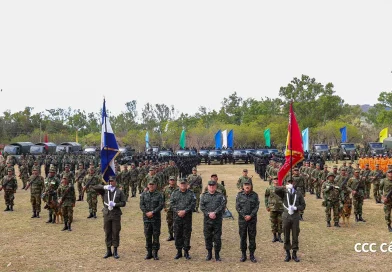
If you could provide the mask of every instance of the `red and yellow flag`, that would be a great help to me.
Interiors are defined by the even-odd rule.
[[[281,168],[278,173],[278,183],[281,187],[283,180],[289,172],[292,167],[293,167],[304,159],[304,155],[302,137],[293,109],[292,102],[290,105],[289,119],[288,128],[288,132],[286,144],[285,159],[285,164]]]

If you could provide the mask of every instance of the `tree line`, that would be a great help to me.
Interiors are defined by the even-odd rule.
[[[285,145],[287,134],[288,110],[290,101],[293,101],[294,110],[301,129],[309,128],[310,143],[326,143],[330,145],[337,145],[340,141],[339,127],[347,126],[349,142],[353,142],[359,144],[371,141],[377,141],[380,129],[391,125],[392,115],[392,92],[381,92],[378,98],[378,102],[365,113],[359,105],[348,105],[341,97],[335,94],[333,83],[322,84],[308,76],[302,75],[279,89],[279,98],[262,97],[258,99],[250,98],[244,99],[235,92],[223,98],[219,108],[208,110],[205,106],[200,106],[197,113],[190,115],[186,113],[179,113],[173,105],[145,103],[140,114],[137,110],[137,100],[132,100],[124,104],[124,109],[121,113],[116,115],[108,114],[112,126],[120,145],[127,145],[140,151],[144,149],[145,143],[145,132],[149,131],[150,145],[157,145],[169,148],[178,149],[180,135],[183,128],[187,131],[187,146],[198,148],[205,146],[214,146],[214,135],[218,129],[234,129],[234,142],[237,147],[261,147],[265,145],[265,141],[263,133],[266,128],[270,128],[272,144],[279,148]],[[13,112],[6,110],[0,117],[0,143],[6,144],[11,142],[24,141],[41,142],[44,134],[48,134],[50,141],[57,143],[65,141],[74,141],[77,130],[79,142],[85,145],[100,145],[101,117],[101,110],[97,112],[87,112],[81,109],[66,108],[49,109],[33,114],[33,108],[26,106],[23,111]]]

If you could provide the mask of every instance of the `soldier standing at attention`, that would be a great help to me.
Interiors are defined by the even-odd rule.
[[[103,217],[104,219],[105,243],[106,243],[107,251],[103,258],[107,258],[113,256],[116,260],[120,257],[117,251],[120,241],[121,219],[122,212],[120,207],[125,207],[126,203],[126,198],[123,192],[115,185],[117,185],[115,177],[111,176],[109,179],[109,185],[98,185],[91,187],[104,197]],[[111,248],[113,245],[113,254]]]
[[[184,256],[187,260],[191,259],[189,253],[190,247],[191,249],[190,243],[192,228],[192,214],[194,210],[196,203],[196,197],[193,191],[188,188],[188,182],[185,178],[180,181],[179,189],[173,192],[170,198],[170,206],[173,211],[174,221],[174,230],[175,244],[177,251],[177,253],[174,259],[178,259],[182,257],[182,248],[184,251]]]
[[[305,201],[301,193],[295,190],[295,185],[290,178],[286,187],[278,187],[275,189],[275,193],[282,198],[283,202],[284,210],[282,217],[283,221],[284,241],[284,248],[286,252],[286,256],[284,260],[286,262],[291,261],[291,257],[296,263],[300,261],[296,254],[299,248],[298,238],[300,231],[299,222],[300,220],[299,211],[304,210],[306,206]],[[290,238],[292,234],[292,244]],[[290,255],[290,250],[292,250],[292,255]]]
[[[273,235],[273,237],[272,242],[276,242],[278,241],[282,243],[284,242],[281,238],[282,228],[282,222],[283,204],[282,200],[279,196],[275,194],[275,189],[278,185],[278,177],[274,175],[273,179],[273,183],[266,189],[265,194],[265,203],[266,209],[270,214],[271,227]]]
[[[242,190],[243,183],[246,181],[249,181],[252,186],[253,184],[252,185],[252,180],[251,178],[246,175],[248,175],[248,171],[247,169],[243,169],[242,176],[240,177],[239,178],[237,182],[237,188],[238,190]]]
[[[350,178],[347,184],[347,185],[351,190],[353,198],[354,214],[355,214],[356,222],[360,221],[365,222],[366,222],[362,217],[362,209],[364,196],[365,186],[364,181],[360,180],[359,174],[360,170],[355,168],[353,177]]]
[[[389,232],[392,232],[391,221],[392,200],[392,194],[391,196],[392,186],[392,169],[388,169],[390,170],[387,170],[387,178],[383,179],[380,184],[379,191],[380,195],[382,195],[382,200],[384,204],[384,208],[385,220],[387,224]]]
[[[84,194],[83,193],[83,188],[82,184],[83,180],[87,173],[85,169],[84,168],[83,163],[79,163],[79,169],[76,171],[75,180],[77,183],[77,187],[79,195],[79,197],[77,201],[82,201],[83,199]]]
[[[156,190],[157,186],[151,179],[147,185],[147,190],[142,193],[140,197],[140,208],[143,213],[144,228],[144,232],[146,240],[146,244],[147,254],[144,259],[149,259],[154,258],[154,260],[159,260],[158,253],[160,246],[159,238],[161,229],[161,211],[164,205],[163,196],[160,192]]]
[[[49,167],[49,172],[48,176],[45,181],[44,197],[44,201],[47,203],[45,207],[48,209],[49,213],[49,220],[45,223],[56,223],[56,216],[54,216],[54,209],[50,208],[49,205],[51,201],[55,201],[57,204],[57,190],[60,184],[59,180],[55,174],[56,170],[54,166]]]
[[[130,173],[128,169],[128,165],[126,164],[125,163],[123,171],[120,172],[122,173],[118,173],[120,176],[121,183],[119,185],[121,188],[126,198],[126,200],[127,202],[129,198],[130,180]]]
[[[370,175],[372,171],[370,170],[369,166],[370,165],[366,163],[363,170],[360,172],[361,180],[363,180],[365,183],[365,198],[368,199],[370,198],[371,184],[371,180]]]
[[[197,170],[194,166],[192,169],[192,174],[188,176],[187,181],[188,179],[188,189],[192,190],[194,193],[196,197],[195,213],[196,212],[198,212],[200,200],[200,195],[202,191],[202,179],[200,175],[197,175]]]
[[[329,173],[326,178],[328,179],[322,184],[322,190],[324,198],[323,205],[326,209],[325,208],[326,215],[327,227],[331,227],[330,220],[331,222],[331,209],[333,210],[334,226],[336,227],[340,227],[339,222],[339,217],[340,211],[343,207],[344,197],[343,193],[338,185],[336,185],[334,181],[335,177],[334,173]]]
[[[0,191],[4,189],[4,196],[6,207],[7,208],[3,211],[13,211],[14,201],[14,193],[16,193],[17,187],[18,189],[16,177],[13,175],[13,171],[10,167],[7,171],[7,176],[3,176],[0,186]]]
[[[97,175],[95,175],[95,171],[93,167],[90,167],[89,172],[85,177],[83,181],[84,184],[83,191],[87,191],[87,200],[89,207],[89,216],[86,218],[97,218],[96,214],[97,210],[97,193],[93,188],[93,186],[101,184]]]
[[[257,218],[257,214],[259,207],[260,201],[257,193],[253,191],[253,187],[251,182],[249,179],[242,182],[243,190],[238,193],[236,199],[236,209],[239,215],[239,221],[238,219],[239,227],[240,243],[240,247],[242,254],[240,261],[242,262],[246,261],[247,257],[246,253],[247,247],[247,237],[249,237],[249,246],[250,258],[251,262],[257,262],[254,253],[256,249]]]
[[[302,175],[300,177],[299,170],[296,166],[294,169],[293,167],[293,174],[291,178],[292,178],[294,184],[295,182],[296,186],[296,190],[298,191],[305,197],[306,192],[305,191],[305,181]],[[304,210],[300,210],[302,211],[299,211],[300,215],[300,220],[303,221]],[[282,213],[283,211],[283,205],[282,207]]]
[[[137,168],[136,168],[134,163],[131,164],[131,169],[129,171],[130,180],[131,192],[131,198],[136,197],[136,192],[138,184],[138,180],[139,172]]]
[[[23,185],[22,189],[26,189],[25,188],[29,179],[29,174],[27,162],[28,161],[24,160],[20,168],[19,167],[20,172],[19,177],[21,178]]]
[[[62,181],[58,189],[57,188],[57,193],[59,200],[59,204],[62,210],[62,212],[64,219],[64,228],[61,230],[63,231],[67,230],[72,232],[71,225],[73,221],[73,208],[75,207],[76,197],[74,186],[68,182],[68,178],[67,176],[63,176]]]
[[[215,249],[215,261],[221,261],[220,255],[221,245],[222,226],[223,214],[225,210],[226,200],[223,194],[217,192],[217,181],[208,181],[208,192],[205,192],[201,197],[200,208],[204,215],[204,232],[205,242],[206,248],[208,252],[206,259],[208,261],[212,259],[212,250],[213,244]]]
[[[30,188],[30,193],[31,193],[30,197],[30,201],[32,205],[33,213],[32,217],[30,218],[40,218],[39,213],[40,215],[41,209],[41,195],[44,189],[44,179],[42,176],[38,175],[38,169],[37,167],[33,167],[33,172],[29,182],[25,189],[26,190]]]
[[[70,171],[70,164],[66,164],[65,167],[65,171],[62,172],[61,177],[62,178],[63,176],[67,176],[68,182],[72,184],[74,184],[75,178],[74,172]]]
[[[375,170],[371,173],[371,177],[373,184],[373,192],[376,203],[381,203],[381,196],[379,193],[380,180],[384,178],[384,176],[383,172],[379,169],[379,165],[377,163],[375,166]]]
[[[164,210],[167,214],[166,215],[166,221],[168,225],[168,229],[169,235],[167,239],[167,241],[172,241],[174,240],[173,231],[174,233],[173,224],[173,212],[172,208],[170,204],[170,198],[172,194],[178,187],[174,176],[170,176],[169,179],[169,185],[166,186],[163,191],[164,201]]]

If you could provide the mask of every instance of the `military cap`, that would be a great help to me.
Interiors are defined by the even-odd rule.
[[[388,169],[387,172],[388,173],[392,173],[392,169]]]
[[[93,161],[90,161],[90,166],[95,164],[94,163]]]
[[[39,171],[39,167],[37,166],[35,166],[31,169],[34,170]]]
[[[248,179],[244,181],[243,184],[251,184],[252,183],[250,179]]]
[[[316,163],[316,166],[320,166],[320,163]]]
[[[51,166],[49,170],[49,172],[56,172],[56,170],[54,166]]]
[[[173,176],[169,176],[169,180],[175,180],[175,177]]]
[[[217,184],[216,181],[210,180],[209,182],[208,180],[208,185],[216,185]]]
[[[298,171],[299,170],[296,166],[295,168],[294,166],[293,171]]]
[[[70,167],[70,164],[65,164],[65,167]]]
[[[13,172],[13,169],[12,168],[8,168],[7,172],[8,171],[9,172]]]
[[[333,169],[337,169],[338,168],[336,164],[335,166],[334,164]]]
[[[359,173],[360,171],[360,169],[355,169],[354,171],[355,173]]]
[[[151,167],[150,166],[149,171],[154,171],[155,169],[155,167]]]
[[[193,167],[192,170],[193,171],[197,170],[196,167]]]
[[[180,184],[187,183],[188,182],[186,178],[182,178],[181,180],[180,178]]]
[[[215,173],[211,174],[211,178],[212,177],[216,176],[215,177],[219,176]]]
[[[157,184],[152,180],[150,180],[148,184]]]
[[[247,169],[243,169],[243,172],[248,172],[248,170]]]
[[[347,168],[346,167],[342,167],[341,170],[342,171],[347,171]]]
[[[115,176],[109,176],[109,181],[115,181],[115,179],[116,181]]]
[[[334,176],[335,178],[335,174],[333,172],[329,172],[331,173],[328,173],[327,178],[330,176]]]

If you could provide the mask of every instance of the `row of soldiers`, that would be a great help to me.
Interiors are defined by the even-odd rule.
[[[358,162],[359,166],[360,169],[364,169],[366,165],[367,164],[368,164],[370,169],[374,171],[376,169],[376,165],[379,165],[379,170],[383,171],[385,173],[387,172],[389,164],[390,165],[392,165],[392,154],[388,157],[389,156],[381,154],[377,156],[375,155],[373,156],[363,155],[359,158]]]

